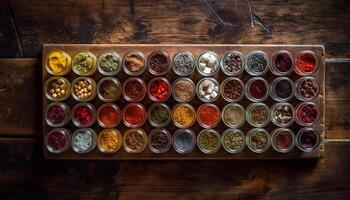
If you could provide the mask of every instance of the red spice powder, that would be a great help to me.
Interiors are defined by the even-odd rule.
[[[249,91],[250,95],[256,99],[260,99],[264,97],[266,95],[267,91],[267,87],[265,83],[263,82],[265,81],[260,80],[256,80],[252,82],[249,87]]]
[[[169,93],[169,87],[167,83],[163,80],[158,79],[158,80],[153,81],[150,86],[150,92],[151,96],[158,100],[164,100],[168,97]]]
[[[290,132],[284,131],[281,132],[276,135],[276,144],[279,149],[286,149],[290,148],[290,147],[293,143],[293,139]]]
[[[219,120],[220,119],[220,115],[218,111],[215,107],[211,106],[207,106],[200,108],[199,113],[199,118],[200,122],[206,125],[212,125],[216,124]]]
[[[112,106],[108,105],[107,106],[103,106],[100,110],[98,116],[99,121],[103,123],[104,125],[108,126],[112,126],[116,124],[119,118],[119,114],[117,109]]]
[[[141,124],[144,120],[145,116],[145,111],[140,107],[136,105],[135,105],[128,107],[124,112],[123,119],[124,117],[125,122],[126,122],[131,125],[137,125]]]
[[[317,63],[317,59],[315,55],[311,53],[303,53],[298,59],[298,67],[301,72],[304,72],[309,73],[314,71],[316,67]]]
[[[92,119],[92,113],[91,109],[87,106],[80,106],[75,109],[74,116],[75,120],[81,125],[86,125],[90,123],[91,123]]]

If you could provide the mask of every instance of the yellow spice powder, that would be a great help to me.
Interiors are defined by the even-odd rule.
[[[187,126],[191,125],[194,120],[195,115],[193,111],[190,107],[183,105],[179,105],[181,106],[176,107],[173,113],[174,122],[175,120],[179,125],[183,126]]]
[[[63,52],[57,51],[53,52],[52,52],[48,55],[47,62],[48,67],[50,68],[53,73],[58,74],[64,71],[68,65],[70,65],[71,60],[70,60],[69,56],[66,56]]]
[[[108,152],[112,152],[119,147],[120,139],[118,136],[118,135],[119,134],[112,130],[108,130],[106,131],[101,133],[101,135],[99,139],[99,145],[104,151]]]

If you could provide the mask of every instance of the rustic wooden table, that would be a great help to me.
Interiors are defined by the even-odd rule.
[[[0,71],[0,199],[172,199],[346,199],[350,194],[350,158],[348,154],[350,150],[350,50],[350,4],[341,0],[321,0],[316,2],[299,0],[289,1],[250,1],[253,17],[253,28],[247,1],[208,1],[204,0],[182,1],[96,1],[92,4],[85,0],[48,2],[44,0],[3,0],[0,4]],[[326,136],[327,140],[324,158],[319,160],[277,161],[98,161],[51,161],[43,159],[41,134],[41,66],[40,57],[43,43],[228,43],[271,44],[275,43],[296,44],[324,44],[326,48]]]

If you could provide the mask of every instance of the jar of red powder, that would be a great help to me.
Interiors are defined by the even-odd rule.
[[[46,110],[46,118],[45,116],[46,122],[47,124],[52,127],[60,127],[65,125],[69,122],[70,118],[70,109],[68,105],[64,103],[57,102],[53,102],[49,104]]]
[[[295,94],[296,98],[302,101],[310,101],[314,99],[319,95],[320,91],[320,85],[318,81],[314,77],[308,76],[306,77],[302,77],[295,82],[295,90],[296,88]]]
[[[320,113],[319,108],[315,103],[311,102],[303,102],[299,104],[298,103],[296,110],[296,121],[299,125],[304,126],[311,126],[317,123],[320,117]]]
[[[94,124],[96,120],[96,110],[94,106],[92,104],[88,103],[77,103],[73,108],[72,112],[72,116],[71,116],[73,124],[78,127],[88,127]]]
[[[272,147],[277,151],[283,153],[287,153],[293,150],[293,149],[295,145],[295,137],[293,131],[289,129],[285,128],[278,128],[272,131]]]
[[[200,125],[204,128],[213,128],[217,126],[220,123],[221,117],[220,109],[214,104],[208,103],[204,104],[202,104],[197,110],[197,120]]]
[[[48,133],[45,138],[45,145],[49,152],[59,154],[57,153],[61,153],[65,151],[70,147],[70,143],[71,139],[70,137],[70,133],[67,129],[61,128],[55,128]]]
[[[282,50],[273,54],[272,58],[271,71],[273,74],[278,75],[286,75],[290,74],[293,70],[294,64],[294,60],[291,53],[287,51],[283,50]]]
[[[136,77],[133,77],[129,78],[124,82],[122,87],[123,89],[123,95],[126,100],[130,102],[138,102],[142,100],[146,95],[147,89],[147,87],[145,83],[142,79]]]
[[[170,71],[170,59],[167,53],[163,51],[154,51],[149,55],[147,65],[149,72],[154,75],[159,76],[164,75]]]
[[[318,147],[320,143],[320,139],[319,132],[315,129],[311,127],[305,127],[300,130],[299,131],[296,137],[296,145],[301,151],[306,152],[311,152],[315,151]]]
[[[300,75],[309,75],[317,71],[318,67],[318,59],[315,53],[311,51],[305,51],[301,52],[297,59],[296,63],[295,72]]]
[[[121,120],[121,112],[118,106],[112,103],[107,103],[100,106],[97,111],[97,118],[98,124],[102,127],[107,128],[111,128],[117,126]]]
[[[126,105],[123,110],[123,122],[126,126],[131,127],[133,128],[142,126],[145,122],[147,118],[147,113],[145,107],[141,104],[135,103],[131,103],[127,105]]]
[[[148,94],[150,99],[156,102],[163,102],[167,100],[170,97],[171,93],[171,85],[169,81],[166,78],[162,77],[156,77],[151,80],[148,86]]]
[[[279,101],[287,101],[293,98],[294,97],[295,89],[294,84],[292,80],[286,77],[279,77],[272,81],[270,89],[270,95],[274,100]]]
[[[251,101],[256,102],[261,102],[267,99],[269,95],[269,83],[263,78],[259,77],[255,77],[248,80],[245,87],[245,94],[247,98]]]

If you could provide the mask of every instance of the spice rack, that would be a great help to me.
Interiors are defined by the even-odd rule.
[[[205,154],[196,146],[189,154],[181,154],[175,151],[173,147],[164,153],[157,154],[153,152],[147,146],[141,153],[129,153],[122,147],[114,153],[108,154],[101,152],[97,146],[88,153],[81,154],[77,153],[70,147],[64,153],[54,154],[49,151],[44,142],[44,156],[48,159],[63,159],[110,160],[173,159],[310,159],[321,158],[324,150],[324,104],[325,100],[324,71],[325,66],[324,62],[325,56],[325,51],[323,46],[319,45],[204,45],[182,44],[126,44],[122,45],[106,44],[48,44],[43,46],[42,80],[44,87],[47,80],[52,76],[47,71],[45,67],[46,58],[49,52],[54,51],[64,51],[72,57],[76,53],[80,51],[89,51],[98,57],[101,54],[107,51],[115,51],[122,57],[132,51],[138,51],[143,53],[146,59],[153,51],[163,51],[167,53],[172,61],[177,52],[186,51],[191,52],[196,59],[204,52],[209,51],[215,52],[220,59],[229,51],[239,51],[245,58],[250,52],[259,50],[266,53],[270,59],[274,53],[281,50],[285,50],[291,53],[294,59],[301,51],[311,51],[315,53],[318,61],[318,70],[311,75],[319,81],[320,85],[320,94],[312,101],[319,106],[320,114],[320,119],[314,127],[319,131],[320,137],[320,145],[314,152],[303,152],[296,147],[291,151],[287,153],[282,153],[275,151],[271,146],[265,153],[255,153],[247,147],[241,152],[233,154],[228,152],[221,146],[217,152],[212,154]],[[44,139],[53,128],[48,125],[45,119],[47,107],[51,101],[46,97],[45,88],[43,94],[43,135]],[[156,77],[146,69],[141,75],[136,77],[142,78],[147,85],[150,80]],[[205,76],[194,70],[188,77],[196,84]],[[187,103],[191,105],[197,110],[203,103],[196,94],[193,99]],[[178,75],[171,70],[163,76],[172,83],[181,76]],[[221,69],[212,77],[220,83],[228,77]],[[122,83],[130,76],[122,70],[118,74],[111,76],[118,79]],[[212,103],[219,107],[220,110],[228,103],[221,95],[217,100]],[[196,121],[190,128],[197,136],[204,128]],[[97,71],[88,77],[96,82],[107,76]],[[147,135],[155,128],[148,121],[139,128],[144,130]],[[270,83],[278,77],[269,70],[266,74],[261,75]],[[154,103],[147,95],[140,103],[147,109]],[[64,76],[70,83],[79,76],[72,70]],[[105,103],[96,96],[90,102],[96,109]],[[246,121],[239,129],[246,134],[254,127]],[[70,95],[68,99],[63,101],[72,109],[78,102]],[[253,77],[245,71],[236,77],[244,82]],[[171,108],[180,103],[171,97],[163,103]],[[178,129],[172,121],[165,127],[171,135]],[[245,95],[238,103],[246,109],[251,102]],[[215,129],[221,135],[227,127],[221,119],[219,124]],[[130,103],[122,97],[117,101],[112,101],[121,108]],[[122,122],[116,127],[122,135],[131,128],[126,127]],[[96,122],[90,127],[98,134],[104,129]],[[65,127],[72,133],[78,128],[70,121]],[[264,103],[270,107],[277,102],[269,96]],[[265,128],[270,134],[277,126],[270,122]],[[287,76],[294,80],[301,77],[293,72]],[[296,131],[301,127],[293,123],[289,128]],[[301,102],[294,97],[289,102],[294,105]]]

